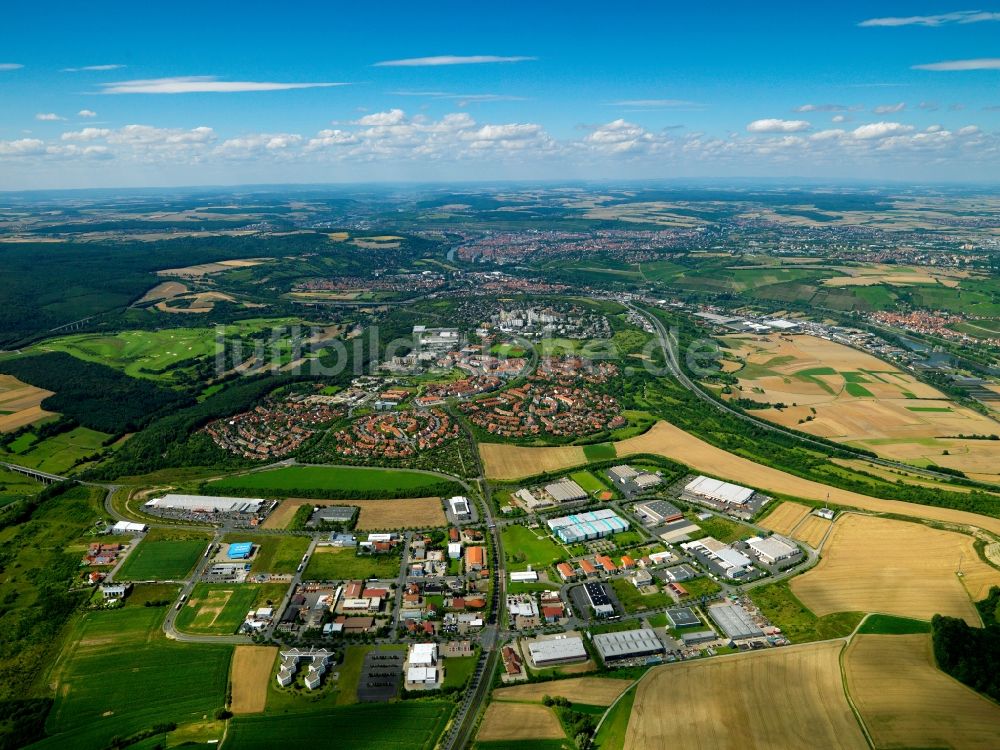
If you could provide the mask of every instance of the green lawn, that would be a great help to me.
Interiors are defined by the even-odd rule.
[[[591,494],[608,489],[606,485],[592,473],[584,470],[570,474],[570,479],[578,483],[582,489]]]
[[[83,427],[77,427],[67,432],[59,434],[38,442],[33,439],[23,442],[21,437],[10,447],[20,451],[10,458],[11,462],[54,474],[64,474],[74,467],[77,461],[104,450],[102,444],[110,435]]]
[[[478,656],[470,656],[466,657],[453,657],[444,659],[445,675],[443,687],[448,688],[452,687],[461,688],[465,686],[473,671],[478,660]]]
[[[58,683],[54,705],[45,726],[51,736],[37,747],[68,748],[106,748],[113,736],[127,736],[162,722],[174,721],[181,724],[212,716],[224,704],[232,647],[227,645],[183,644],[169,641],[160,630],[164,609],[143,607],[84,613],[77,622],[54,677]]]
[[[818,617],[802,604],[791,591],[786,580],[774,584],[754,589],[749,592],[751,598],[769,620],[783,631],[784,635],[794,643],[798,643],[844,637],[852,632],[864,616],[861,612],[843,612]]]
[[[177,597],[181,587],[177,584],[136,584],[126,600],[125,607],[143,607],[148,602],[158,602],[167,601],[172,603]]]
[[[858,634],[873,634],[896,635],[931,633],[931,626],[929,622],[915,619],[881,614],[873,614],[868,617],[858,629]]]
[[[130,553],[117,577],[122,580],[183,580],[189,575],[207,548],[209,537],[198,538],[166,539],[147,538],[141,541],[136,549]]]
[[[434,747],[454,708],[454,703],[428,700],[424,701],[407,701],[385,704],[361,704],[308,713],[238,717],[231,720],[225,750],[271,750],[276,747],[311,746],[321,738],[331,738],[338,750],[430,750]]]
[[[380,578],[398,578],[401,560],[398,554],[380,555],[357,555],[354,548],[318,547],[313,553],[303,574],[303,579],[321,581]]]
[[[222,540],[224,544],[243,541],[249,541],[258,546],[251,561],[251,573],[291,574],[295,572],[309,546],[309,537],[300,536],[256,535],[234,532],[224,535]]]
[[[690,521],[700,527],[706,536],[711,536],[726,544],[757,535],[756,531],[751,527],[733,520],[713,514],[709,519],[703,520],[698,519],[692,512],[686,515]]]
[[[583,446],[584,456],[589,461],[598,461],[609,460],[617,457],[617,450],[613,443],[598,443]]]
[[[662,591],[654,594],[642,594],[629,580],[622,578],[617,578],[610,581],[618,599],[628,613],[639,612],[645,610],[674,605],[674,599],[668,594]]]
[[[711,596],[721,591],[721,586],[715,581],[707,577],[701,577],[680,583],[688,592],[690,597],[695,598],[699,598],[703,596]]]
[[[509,565],[508,569],[512,571],[522,571],[527,569],[529,565],[534,569],[541,570],[557,562],[565,557],[565,551],[558,545],[541,529],[534,530],[520,525],[510,525],[503,527],[501,534],[503,545]]]
[[[384,492],[398,496],[419,496],[423,493],[431,493],[440,486],[442,478],[410,471],[346,467],[293,466],[269,471],[258,472],[226,478],[209,484],[212,492],[221,492],[227,489],[250,489],[278,493],[299,490],[328,490],[333,497],[340,491],[363,491]]]
[[[195,587],[183,608],[177,613],[176,624],[178,630],[195,634],[224,635],[236,633],[243,622],[248,611],[266,605],[268,599],[277,605],[288,588],[282,584],[213,584],[199,583]]]

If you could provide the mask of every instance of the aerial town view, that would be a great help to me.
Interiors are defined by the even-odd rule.
[[[340,750],[997,750],[1000,740],[1000,10],[947,2],[789,5],[639,3],[620,10],[589,3],[306,5],[135,4],[10,6],[0,59],[0,750],[336,747]]]

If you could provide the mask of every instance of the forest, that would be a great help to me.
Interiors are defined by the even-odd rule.
[[[1000,587],[993,587],[988,598],[976,604],[984,623],[984,628],[971,627],[962,619],[936,615],[932,620],[932,636],[935,657],[940,668],[961,682],[996,700],[1000,700],[1000,670],[996,669],[1000,662],[1000,623],[997,618],[1000,613]]]

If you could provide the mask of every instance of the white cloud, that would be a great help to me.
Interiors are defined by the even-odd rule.
[[[78,117],[85,118],[93,118],[97,116],[97,114],[95,111],[87,109],[81,109],[77,114]]]
[[[810,122],[802,120],[787,120],[770,118],[756,120],[750,123],[746,127],[747,131],[753,133],[789,133],[805,131],[811,128]]]
[[[443,66],[473,64],[510,63],[529,61],[535,61],[537,57],[527,56],[503,56],[485,55],[465,56],[444,55],[440,56],[434,56],[381,61],[373,64],[377,67],[414,67]]]
[[[24,67],[22,64],[14,63],[0,63],[0,71],[11,71],[23,68]]]
[[[906,104],[902,102],[889,105],[880,105],[873,108],[873,113],[878,114],[883,114],[896,113],[902,111],[906,108]]]
[[[37,113],[34,118],[39,121],[55,121],[64,120],[64,118],[55,113]]]
[[[310,82],[304,83],[237,81],[223,81],[214,76],[184,76],[156,79],[139,79],[101,84],[101,94],[172,94],[195,93],[232,93],[289,90],[331,87],[349,85],[341,82]]]
[[[302,142],[302,135],[287,133],[270,134],[266,133],[255,133],[225,140],[217,149],[218,154],[228,157],[245,157],[268,153],[275,154],[284,152]]]
[[[983,70],[995,70],[1000,69],[1000,58],[979,58],[973,59],[942,61],[933,63],[921,64],[910,66],[916,70],[939,71],[960,71]]]
[[[811,135],[810,139],[814,141],[823,141],[840,139],[846,135],[845,131],[841,129],[826,129],[828,130],[819,131]]]
[[[112,130],[105,128],[86,127],[81,130],[64,132],[61,136],[62,141],[89,141],[106,138],[111,135]]]
[[[95,72],[116,70],[124,68],[127,66],[120,64],[103,64],[99,65],[95,65],[76,67],[63,68],[60,72]]]
[[[818,112],[830,112],[845,111],[849,109],[846,105],[838,104],[810,104],[812,103],[798,106],[793,111],[801,113]]]
[[[618,119],[593,130],[584,140],[584,145],[593,150],[606,154],[624,154],[644,151],[650,149],[656,142],[656,137],[637,124],[622,119]]]
[[[12,141],[0,141],[0,156],[24,156],[44,153],[46,145],[43,140],[31,138],[26,138]]]
[[[915,25],[929,27],[937,27],[952,24],[967,24],[996,21],[1000,21],[1000,13],[994,12],[986,12],[975,10],[967,10],[934,15],[899,17],[885,17],[868,19],[859,23],[860,27],[895,27]]]
[[[831,117],[831,121],[835,123],[842,123],[847,121],[848,117],[842,114],[838,114]]]
[[[864,140],[877,139],[907,133],[915,129],[911,126],[893,122],[879,122],[862,125],[853,130],[851,134],[855,139]]]
[[[354,122],[353,124],[364,126],[373,126],[380,127],[397,125],[401,123],[405,120],[405,112],[401,109],[396,108],[388,111],[375,113],[364,116]]]

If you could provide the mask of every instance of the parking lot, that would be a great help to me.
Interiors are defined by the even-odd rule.
[[[403,666],[405,658],[405,652],[397,650],[382,650],[376,649],[366,654],[359,681],[357,693],[360,702],[387,702],[397,695],[403,674]]]

